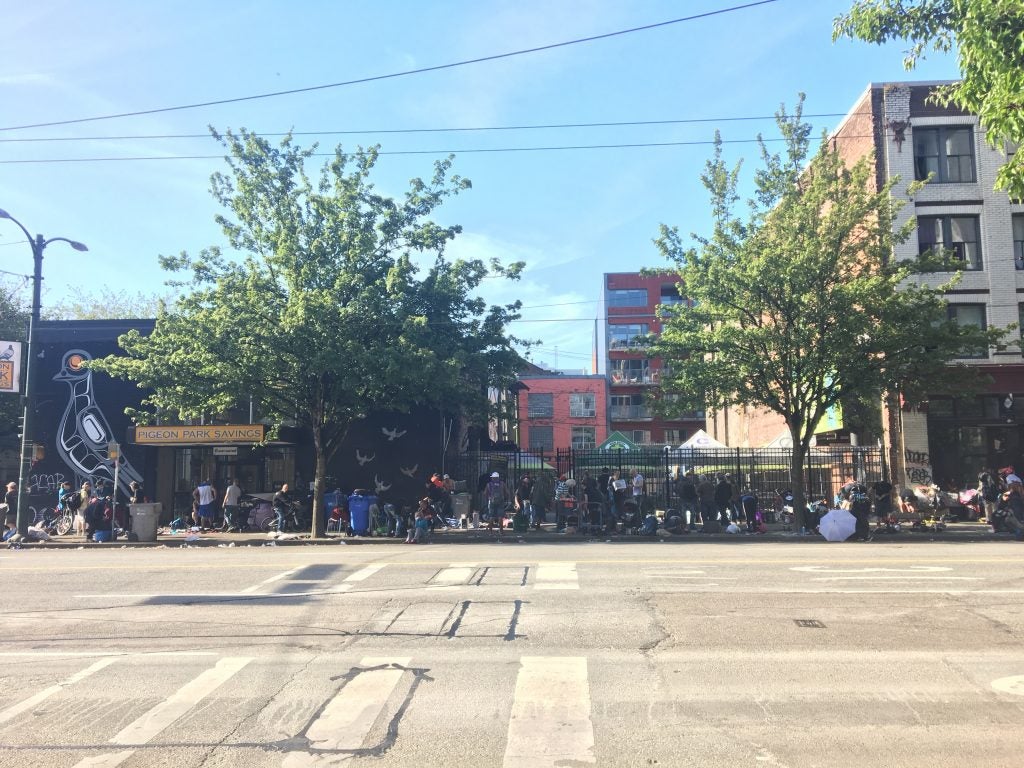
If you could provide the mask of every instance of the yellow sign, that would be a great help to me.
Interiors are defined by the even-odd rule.
[[[261,424],[246,424],[240,425],[178,426],[136,426],[134,442],[138,444],[177,445],[190,445],[200,443],[251,443],[263,441],[265,426]]]

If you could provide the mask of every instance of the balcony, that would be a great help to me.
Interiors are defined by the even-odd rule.
[[[639,338],[626,339],[616,338],[610,339],[608,347],[609,351],[619,351],[642,350],[646,349],[649,345],[648,341],[646,337],[637,337]]]
[[[654,415],[648,406],[640,405],[611,405],[609,411],[611,420],[629,420],[652,419]]]
[[[652,386],[656,386],[660,384],[660,372],[655,370],[646,369],[642,371],[632,370],[613,370],[610,375],[611,383],[614,386],[635,386],[639,385]]]

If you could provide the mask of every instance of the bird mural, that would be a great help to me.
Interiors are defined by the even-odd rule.
[[[410,468],[400,467],[399,469],[402,474],[410,478],[414,478],[415,474],[418,469],[418,463]]]
[[[385,427],[381,427],[381,432],[387,437],[389,442],[393,441],[401,437],[406,434],[407,430],[398,431],[398,428],[389,429]]]
[[[368,463],[374,460],[376,454],[363,455],[359,449],[356,449],[355,453],[356,459],[360,466],[363,466]]]
[[[8,348],[2,353],[0,353],[0,360],[8,360],[12,359],[14,355],[14,351],[13,344],[9,344]]]
[[[379,494],[384,493],[392,487],[392,484],[385,484],[380,480],[379,476],[375,475],[374,477],[376,493]]]
[[[90,353],[77,349],[65,353],[60,370],[52,379],[67,383],[70,391],[68,403],[57,427],[57,452],[68,467],[75,472],[78,485],[87,479],[94,483],[100,479],[112,485],[115,473],[115,464],[119,463],[117,490],[126,495],[130,493],[129,484],[133,481],[142,482],[142,476],[121,453],[119,459],[111,459],[108,454],[108,443],[114,441],[114,433],[95,398],[92,371],[81,366],[92,358]]]

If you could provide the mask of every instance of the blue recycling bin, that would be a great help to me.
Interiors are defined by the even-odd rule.
[[[373,495],[352,494],[348,498],[349,505],[350,525],[352,532],[356,535],[369,535],[370,531],[370,507],[378,502],[377,497]]]

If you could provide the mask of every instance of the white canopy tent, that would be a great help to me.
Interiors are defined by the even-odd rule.
[[[704,430],[700,429],[692,435],[689,439],[679,446],[680,449],[728,449],[728,446],[720,442],[711,436]]]

